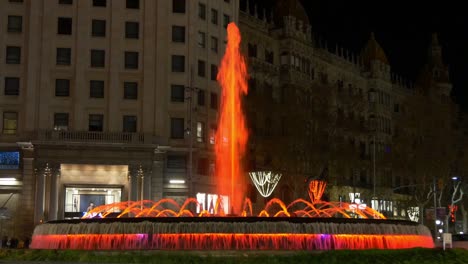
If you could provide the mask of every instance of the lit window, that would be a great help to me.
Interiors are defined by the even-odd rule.
[[[196,134],[197,138],[197,142],[204,142],[205,132],[204,123],[202,122],[197,122],[197,129]]]
[[[68,130],[69,124],[69,114],[67,113],[55,113],[54,116],[54,130]]]
[[[201,48],[205,48],[206,44],[205,43],[205,33],[200,31],[198,33],[198,46]]]
[[[18,113],[16,112],[4,112],[3,115],[3,134],[16,134],[17,130]]]

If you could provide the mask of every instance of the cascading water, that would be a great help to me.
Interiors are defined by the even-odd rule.
[[[429,230],[424,226],[405,221],[346,219],[285,218],[241,217],[206,217],[197,219],[184,217],[179,218],[168,217],[164,218],[148,218],[92,219],[76,221],[56,221],[38,226],[35,230],[31,248],[52,249],[64,249],[107,250],[114,249],[131,250],[149,249],[178,250],[260,250],[264,249],[275,250],[321,250],[344,249],[386,249],[424,247],[431,248],[433,243]]]
[[[241,160],[244,154],[248,136],[241,104],[241,96],[247,93],[248,89],[247,82],[247,68],[243,57],[240,52],[240,48],[241,36],[238,28],[233,22],[227,25],[227,42],[225,54],[221,62],[218,74],[217,79],[222,89],[220,115],[216,136],[215,146],[216,162],[216,172],[218,193],[229,196],[231,205],[231,214],[239,212],[243,197],[243,193],[240,174],[243,173]]]
[[[350,204],[342,202],[326,202],[320,200],[325,188],[326,182],[312,182],[309,187],[311,201],[299,199],[287,204],[276,198],[271,199],[260,213],[254,216],[250,200],[246,199],[242,209],[243,192],[240,187],[241,161],[248,135],[241,106],[241,95],[247,92],[246,78],[247,72],[244,60],[239,51],[240,35],[238,28],[232,22],[228,27],[228,41],[225,55],[221,63],[218,79],[222,87],[222,95],[220,117],[216,138],[216,175],[220,194],[230,196],[231,212],[244,217],[215,217],[204,209],[197,215],[188,209],[191,202],[200,208],[196,198],[189,198],[181,206],[171,199],[163,199],[159,201],[129,201],[100,206],[85,215],[84,219],[53,221],[39,225],[35,229],[30,247],[35,249],[136,250],[144,249],[187,250],[250,250],[255,249],[290,250],[372,249],[426,247],[430,248],[434,246],[431,234],[427,227],[412,222],[383,220],[384,216],[370,208],[350,210]],[[102,218],[96,219],[92,217],[97,215]],[[116,218],[109,218],[113,213]],[[356,219],[352,217],[373,219]]]

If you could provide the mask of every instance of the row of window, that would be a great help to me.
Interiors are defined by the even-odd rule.
[[[68,17],[58,17],[57,24],[57,34],[62,35],[72,35],[72,18]],[[92,19],[91,24],[91,35],[94,37],[106,37],[106,20],[98,19]],[[125,21],[125,38],[130,39],[139,39],[139,22],[129,21]],[[14,25],[12,21],[12,27],[14,26],[18,27],[18,23],[17,18],[12,18],[15,23]]]
[[[203,3],[199,3],[198,6],[198,17],[202,20],[206,20],[206,5]],[[212,24],[217,25],[218,25],[218,19],[219,15],[218,14],[218,10],[212,8],[210,14],[210,20]],[[223,27],[225,27],[226,28],[230,21],[231,20],[229,15],[225,14],[223,14]]]
[[[199,31],[198,33],[198,37],[197,41],[198,47],[202,48],[206,48],[206,33],[202,31]],[[213,52],[217,53],[218,51],[218,38],[214,36],[211,36],[210,41],[210,48]]]
[[[20,92],[20,79],[17,77],[5,77],[4,95],[18,96]],[[55,79],[55,96],[60,97],[66,97],[70,96],[70,79]],[[90,80],[89,84],[90,90],[90,98],[104,98],[104,92],[105,88],[103,80]],[[138,99],[138,82],[124,82],[123,88],[123,98],[125,99],[134,100]]]
[[[17,77],[5,77],[5,82],[4,95],[17,96],[19,95],[20,85],[20,79]],[[105,85],[103,80],[90,80],[89,83],[90,98],[104,98]],[[66,97],[70,96],[70,79],[55,79],[55,96],[60,97]],[[123,99],[135,100],[138,99],[138,82],[124,82],[123,87]],[[185,102],[185,87],[182,85],[177,85],[173,84],[171,87],[171,102]],[[216,111],[218,108],[218,95],[212,91],[210,94],[210,107]],[[200,107],[205,105],[205,91],[201,89],[198,89],[197,94],[197,103]]]
[[[185,72],[185,56],[183,55],[172,55],[171,58],[171,68],[172,72]],[[197,67],[198,65],[197,70],[198,76],[202,77],[206,77],[206,62],[202,60],[198,60]],[[211,80],[215,81],[218,73],[218,66],[213,64],[211,64],[210,70],[211,76]]]
[[[173,25],[172,28],[172,42],[179,43],[185,43],[185,33],[186,31],[184,26],[179,26]],[[206,33],[202,31],[198,31],[198,37],[197,41],[198,47],[203,48],[207,47],[206,46]],[[218,51],[218,44],[219,42],[217,37],[213,36],[211,36],[210,41],[210,48],[213,52],[217,53]]]
[[[257,49],[257,44],[248,43],[247,48],[248,46],[247,54],[248,52],[248,57],[257,58],[257,53],[258,47]],[[264,58],[267,63],[274,64],[274,55],[273,51],[266,49],[265,48],[264,53],[265,51]]]
[[[184,139],[185,134],[187,131],[185,128],[185,119],[176,117],[170,119],[171,124],[170,133],[170,138],[173,139]],[[200,143],[201,143],[205,142],[206,138],[206,134],[205,132],[206,128],[204,122],[198,121],[196,124],[196,141]],[[209,144],[214,144],[215,142],[216,128],[215,124],[210,127]]]
[[[140,7],[140,1],[138,0],[126,0],[126,8],[131,9],[139,9]],[[92,0],[92,6],[97,7],[106,7],[107,5],[107,1],[105,0]],[[73,4],[73,0],[58,0],[58,3],[64,5],[71,5]]]
[[[18,112],[9,111],[5,111],[3,114],[3,134],[16,134],[18,127]],[[89,114],[88,119],[88,131],[97,132],[103,132],[104,114]],[[69,113],[54,113],[54,130],[69,130]],[[122,131],[129,133],[137,133],[137,117],[133,115],[123,115],[123,127]]]
[[[171,102],[184,102],[185,100],[185,87],[186,86],[173,84],[172,86],[171,84]],[[198,89],[197,92],[197,102],[198,106],[205,106],[205,97],[206,99],[205,91],[202,89]],[[210,96],[210,108],[217,110],[218,108],[218,97],[217,93],[211,91]]]
[[[21,47],[13,46],[6,46],[6,64],[21,64]],[[56,48],[56,65],[65,66],[71,65],[71,48]],[[101,68],[105,67],[105,50],[99,50],[93,49],[89,51],[91,56],[90,61],[90,66],[92,67]],[[125,69],[138,69],[139,53],[134,51],[124,51],[124,65]]]

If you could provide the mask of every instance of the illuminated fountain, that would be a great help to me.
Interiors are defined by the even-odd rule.
[[[216,136],[216,160],[218,193],[229,197],[230,215],[225,217],[222,210],[218,210],[222,203],[217,199],[213,214],[202,207],[195,198],[189,198],[181,205],[171,199],[163,199],[159,201],[130,201],[98,206],[81,219],[52,221],[36,226],[30,248],[41,249],[130,250],[148,249],[179,250],[313,250],[391,248],[433,247],[434,243],[427,227],[413,222],[385,220],[384,216],[370,208],[355,208],[350,204],[342,202],[328,202],[320,200],[327,184],[322,181],[313,181],[309,183],[309,193],[310,201],[299,199],[287,204],[276,198],[269,200],[263,210],[254,214],[249,198],[243,201],[242,176],[241,160],[248,137],[241,105],[241,95],[247,93],[246,76],[247,71],[244,60],[239,51],[240,33],[235,24],[231,23],[228,27],[228,41],[225,55],[221,64],[218,80],[223,88],[219,126]],[[249,175],[263,197],[269,197],[281,178],[281,175],[268,172],[256,172]],[[197,214],[188,209],[198,207]]]

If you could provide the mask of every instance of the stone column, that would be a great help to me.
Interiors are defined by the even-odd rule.
[[[50,188],[49,191],[50,195],[48,203],[49,204],[48,219],[49,220],[57,220],[58,208],[58,177],[57,170],[53,169],[51,174],[50,177],[50,185],[49,183]]]
[[[132,169],[129,169],[130,173],[129,178],[129,188],[130,192],[129,196],[129,200],[135,201],[138,200],[138,183],[137,174],[137,170],[134,170],[134,168],[130,168]]]
[[[145,200],[152,200],[151,194],[152,178],[152,170],[150,166],[149,168],[145,169],[144,178],[143,192],[143,196]]]
[[[152,167],[151,182],[151,196],[152,200],[159,200],[163,198],[163,193],[164,165],[164,159],[165,153],[157,150],[155,150]]]
[[[44,196],[45,178],[42,171],[37,171],[35,177],[36,175],[36,183],[35,200],[34,221],[35,224],[38,224],[44,221],[44,200]]]
[[[33,149],[23,149],[23,160],[22,183],[23,183],[22,192],[19,198],[19,207],[17,211],[18,218],[19,224],[19,238],[23,239],[31,236],[35,225],[39,223],[35,216],[35,207],[36,203],[35,194],[35,189],[36,181],[35,177],[34,166]]]

